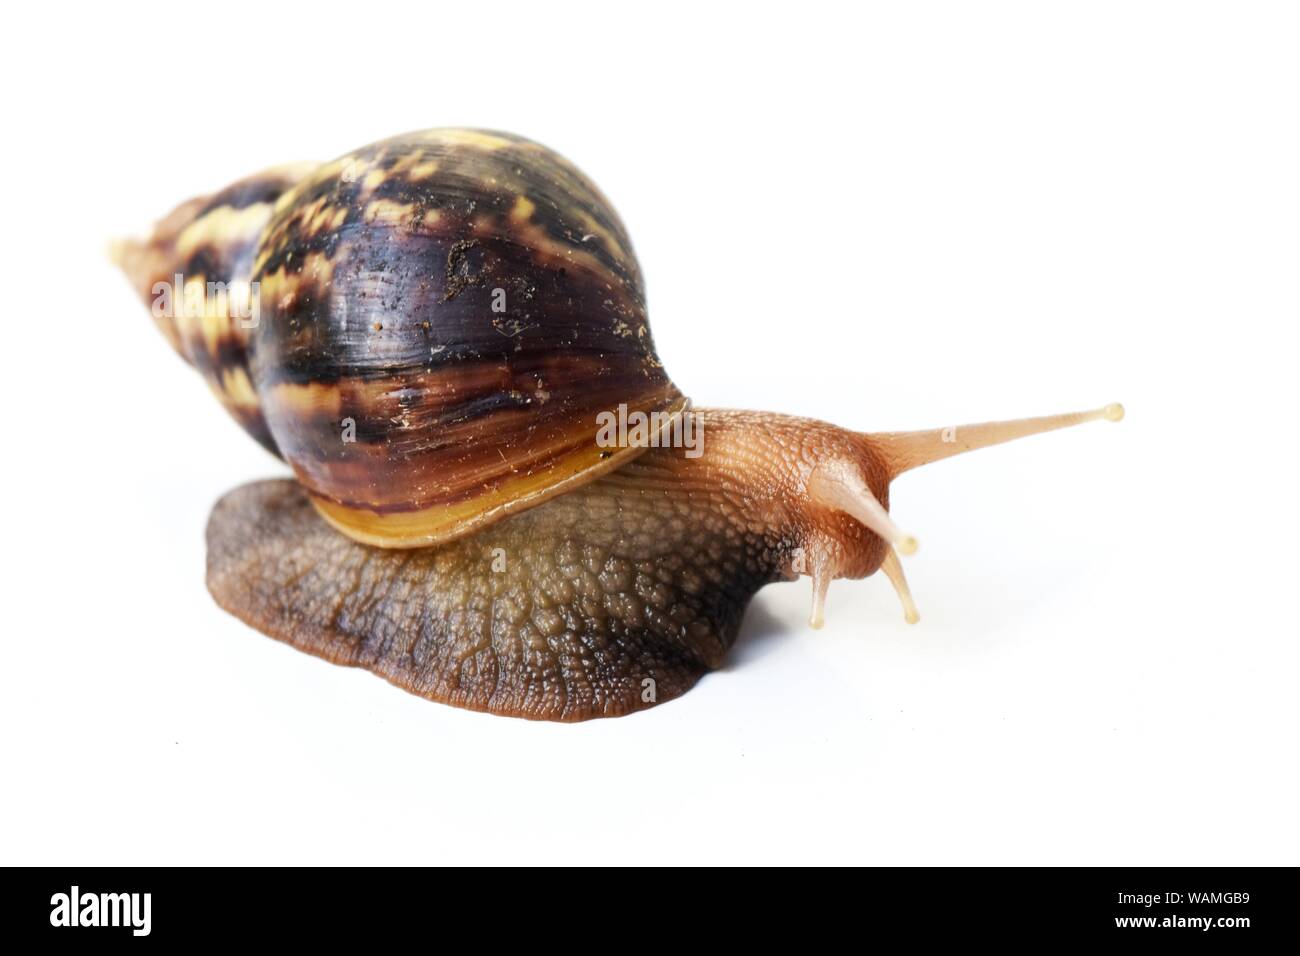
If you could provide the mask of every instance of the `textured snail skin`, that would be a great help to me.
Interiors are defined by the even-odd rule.
[[[364,667],[419,696],[467,708],[520,717],[566,721],[621,715],[678,697],[720,663],[736,636],[747,603],[764,584],[796,577],[795,557],[822,564],[831,577],[863,577],[880,567],[885,543],[846,515],[812,503],[803,489],[817,461],[853,454],[882,502],[887,500],[886,466],[872,440],[819,422],[758,413],[705,410],[706,454],[693,460],[677,449],[653,449],[616,472],[510,519],[438,547],[415,550],[378,549],[350,541],[322,521],[299,486],[289,481],[260,482],[234,490],[216,505],[208,527],[208,587],[221,606],[264,633],[335,663]]]

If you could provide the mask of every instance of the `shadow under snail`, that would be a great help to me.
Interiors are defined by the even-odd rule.
[[[221,607],[268,635],[336,663],[365,667],[418,696],[478,710],[537,719],[572,720],[625,714],[676,697],[723,661],[752,595],[769,582],[812,577],[812,627],[820,627],[829,582],[884,570],[912,623],[918,618],[898,559],[917,547],[887,513],[890,482],[913,467],[1007,440],[1124,413],[1118,404],[1088,412],[916,432],[862,434],[813,420],[759,412],[691,408],[655,356],[640,272],[624,227],[603,194],[570,163],[535,142],[498,132],[442,128],[393,137],[327,163],[276,168],[177,207],[145,240],[118,242],[113,253],[174,348],[200,371],[224,406],[257,441],[289,463],[297,479],[245,484],[217,502],[208,525],[208,587]],[[598,424],[615,410],[627,420],[657,426],[619,445]],[[703,422],[703,453],[662,440],[689,415]]]

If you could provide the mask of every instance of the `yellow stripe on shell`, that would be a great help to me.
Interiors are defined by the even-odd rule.
[[[525,222],[531,218],[536,209],[535,205],[527,196],[519,195],[510,214],[511,219],[516,222]]]
[[[286,307],[305,285],[320,289],[328,288],[333,280],[333,261],[323,253],[314,251],[305,258],[300,269],[291,273],[283,266],[275,272],[261,276],[259,290],[263,306],[276,309]]]
[[[273,388],[273,393],[269,400],[293,415],[306,418],[321,412],[327,413],[332,417],[340,417],[342,408],[342,393],[338,384],[332,383],[308,382],[306,383],[278,383]]]
[[[366,207],[362,218],[368,223],[372,223],[378,220],[388,223],[400,225],[409,222],[413,217],[418,207],[415,203],[400,203],[387,199],[380,199],[370,202]],[[430,224],[437,220],[438,214],[436,210],[429,210],[426,214],[423,221]]]
[[[228,404],[238,409],[256,410],[260,408],[260,403],[247,372],[241,367],[222,369],[219,386],[219,390]]]
[[[518,142],[478,130],[458,128],[445,128],[425,131],[422,136],[425,140],[452,146],[466,146],[491,151],[513,146],[525,146],[529,144]]]
[[[407,174],[408,181],[419,181],[433,176],[438,170],[440,163],[436,160],[432,160],[413,165]]]
[[[220,206],[202,216],[186,227],[177,238],[176,245],[177,252],[183,257],[188,257],[197,249],[205,245],[223,246],[250,241],[255,238],[269,220],[272,213],[271,203],[260,202],[238,209],[231,206]]]

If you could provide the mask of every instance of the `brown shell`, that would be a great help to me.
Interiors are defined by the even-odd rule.
[[[325,518],[355,539],[385,546],[418,546],[447,540],[612,470],[644,449],[598,444],[600,412],[657,414],[666,423],[687,405],[654,354],[640,271],[620,219],[592,183],[564,159],[536,143],[506,134],[448,129],[408,134],[377,143],[320,167],[280,200],[262,236],[251,278],[260,292],[260,321],[251,334],[251,376],[270,433]]]
[[[216,193],[184,202],[157,224],[148,239],[118,241],[111,252],[145,304],[149,306],[162,333],[182,357],[199,371],[221,403],[248,433],[271,452],[278,454],[249,377],[249,335],[252,322],[249,281],[256,249],[277,201],[319,164],[307,163],[274,168],[240,181]],[[185,307],[191,291],[199,292],[196,309]],[[162,297],[164,291],[172,298],[169,304]]]

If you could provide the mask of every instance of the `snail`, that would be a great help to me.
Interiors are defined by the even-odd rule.
[[[910,469],[963,452],[1081,422],[1122,417],[1122,408],[916,432],[864,433],[779,414],[694,408],[668,376],[650,335],[641,273],[622,222],[599,190],[572,164],[535,142],[505,133],[443,128],[393,137],[326,163],[278,167],[176,208],[144,239],[119,242],[113,254],[174,348],[203,375],[221,403],[254,438],[289,464],[296,480],[264,480],[233,490],[214,505],[207,531],[209,590],[221,606],[259,631],[335,663],[361,666],[422,697],[497,714],[565,721],[627,714],[679,696],[724,659],[752,595],[770,582],[811,577],[813,627],[821,627],[829,582],[885,572],[912,623],[918,618],[899,559],[917,547],[888,514],[890,483]]]

